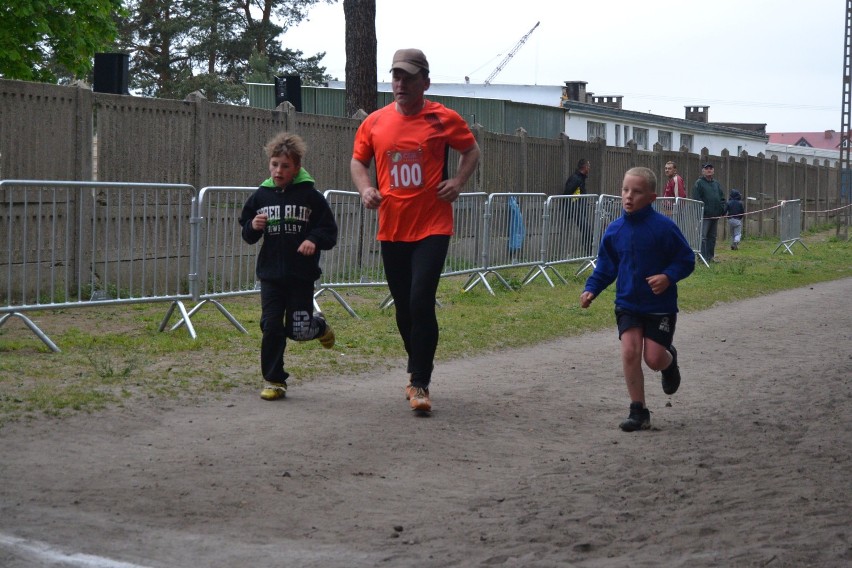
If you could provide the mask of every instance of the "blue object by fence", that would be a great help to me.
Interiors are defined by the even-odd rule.
[[[526,231],[520,207],[515,196],[510,196],[508,201],[509,213],[509,223],[508,250],[511,252],[517,252],[522,248]]]

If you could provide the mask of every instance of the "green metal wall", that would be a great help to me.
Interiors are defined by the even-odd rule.
[[[498,100],[437,95],[431,95],[427,92],[426,97],[456,111],[470,124],[480,124],[488,131],[503,134],[514,134],[518,128],[524,128],[528,136],[555,139],[564,131],[564,111],[557,108]],[[308,86],[302,86],[302,113],[328,116],[345,117],[345,90]],[[267,109],[275,109],[274,85],[249,84],[249,106]],[[383,91],[377,93],[377,109],[394,101],[392,93]]]

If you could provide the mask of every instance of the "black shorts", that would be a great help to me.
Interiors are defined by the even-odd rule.
[[[643,336],[652,340],[665,347],[669,347],[672,343],[674,333],[676,324],[677,314],[644,314],[616,308],[615,313],[620,340],[622,334],[627,330],[631,328],[641,328],[643,332]]]

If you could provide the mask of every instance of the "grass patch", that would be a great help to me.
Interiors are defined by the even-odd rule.
[[[165,303],[31,312],[27,314],[63,351],[53,354],[15,317],[0,328],[0,423],[43,415],[61,416],[80,411],[91,412],[138,397],[175,399],[207,397],[234,391],[259,389],[260,306],[258,294],[224,299],[220,302],[249,332],[241,335],[213,305],[204,305],[192,319],[198,337],[194,341],[185,329],[156,331],[169,306]],[[464,293],[465,276],[443,279],[438,292],[441,339],[436,358],[445,360],[613,327],[614,285],[602,293],[589,310],[579,309],[578,299],[589,271],[576,277],[579,263],[557,267],[569,283],[550,286],[542,276],[522,286],[527,267],[500,272],[513,288],[509,291],[491,274],[492,296],[481,283]],[[772,254],[778,241],[747,239],[737,251],[720,251],[720,263],[698,266],[693,274],[679,285],[681,311],[687,314],[721,304],[852,275],[852,244],[822,235],[805,236],[806,248]],[[289,342],[284,361],[294,383],[300,380],[321,380],[326,376],[399,368],[404,375],[403,349],[395,327],[394,310],[378,307],[387,296],[387,289],[361,287],[338,290],[361,318],[352,318],[329,293],[318,299],[337,334],[337,344],[333,350],[323,350],[317,342]]]

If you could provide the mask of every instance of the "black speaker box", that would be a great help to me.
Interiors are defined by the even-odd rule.
[[[275,101],[276,107],[285,101],[291,102],[297,112],[302,112],[301,86],[301,77],[296,75],[281,77],[275,77]]]
[[[96,53],[94,61],[94,74],[93,91],[97,92],[128,95],[128,69],[129,55],[122,53]]]

